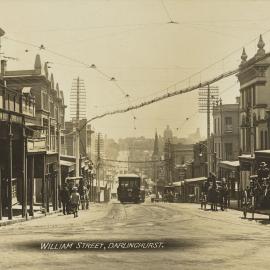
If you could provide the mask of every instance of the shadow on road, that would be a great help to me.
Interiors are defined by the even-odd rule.
[[[270,220],[267,218],[257,218],[251,219],[253,218],[247,218],[241,217],[242,220],[255,221],[258,223],[262,224],[263,225],[270,225]]]

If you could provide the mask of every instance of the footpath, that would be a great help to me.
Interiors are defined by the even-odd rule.
[[[7,216],[2,217],[2,220],[0,220],[0,227],[28,221],[54,215],[62,213],[62,209],[60,207],[58,210],[54,211],[52,207],[50,207],[50,211],[45,214],[43,210],[40,206],[36,205],[34,207],[34,216],[30,216],[28,215],[27,219],[23,218],[21,214],[19,215],[21,207],[20,205],[15,205],[13,208],[14,212],[12,220],[9,220]],[[92,214],[93,219],[97,218],[98,215],[100,219],[105,217],[102,217],[108,215],[109,214],[105,211],[100,211],[104,208],[108,209],[110,212],[112,207],[115,202],[111,201],[109,204],[110,207],[107,207],[107,204],[99,203],[91,203],[90,206],[89,211],[90,209]],[[79,215],[81,220],[85,215],[87,210],[79,210]],[[88,220],[89,219],[89,215],[86,215]],[[98,213],[104,216],[100,216],[96,213]]]
[[[0,227],[10,225],[27,221],[44,217],[55,214],[59,213],[63,210],[61,209],[57,210],[53,210],[52,206],[51,208],[50,206],[50,211],[45,214],[40,207],[41,206],[34,206],[34,216],[29,216],[28,214],[27,218],[21,216],[23,215],[19,214],[21,215],[13,215],[12,219],[10,221],[7,216],[2,217],[2,220],[0,220]],[[13,210],[18,210],[19,208],[15,206],[15,209]]]

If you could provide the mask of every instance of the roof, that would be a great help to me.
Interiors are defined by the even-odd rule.
[[[117,176],[119,177],[117,178],[139,178],[141,177],[135,174],[122,174]]]
[[[185,179],[184,182],[189,182],[187,183],[194,182],[205,181],[208,179],[205,177],[197,177],[199,178],[195,178]]]

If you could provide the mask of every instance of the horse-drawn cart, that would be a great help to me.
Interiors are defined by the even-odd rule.
[[[242,206],[243,214],[244,218],[247,218],[247,213],[251,213],[253,220],[255,216],[255,213],[264,215],[268,215],[270,220],[270,182],[269,171],[265,164],[261,164],[258,170],[258,175],[254,175],[250,177],[250,186],[245,189],[243,193],[242,202]]]

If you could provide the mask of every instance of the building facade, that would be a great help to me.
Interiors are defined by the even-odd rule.
[[[33,194],[33,203],[40,203],[48,212],[51,204],[55,210],[58,208],[58,190],[61,183],[61,178],[60,155],[65,153],[64,148],[65,141],[63,131],[65,127],[65,121],[64,123],[65,113],[64,96],[57,83],[55,85],[53,74],[49,76],[47,63],[41,64],[40,56],[38,54],[35,60],[34,69],[30,70],[7,70],[5,61],[2,62],[1,73],[7,87],[18,93],[22,93],[22,97],[31,96],[35,99],[35,108],[27,108],[27,114],[33,114],[34,116],[25,120],[25,127],[33,133],[33,138],[27,142],[27,171],[31,171],[33,180],[30,186]]]
[[[45,139],[40,136],[36,131],[26,125],[34,120],[35,116],[35,98],[32,94],[31,89],[26,88],[14,89],[8,87],[4,78],[6,63],[3,59],[1,62],[0,89],[0,147],[1,151],[0,160],[0,220],[3,216],[7,216],[11,220],[13,216],[13,205],[21,203],[22,216],[26,217],[26,208],[29,204],[29,214],[33,216],[33,201],[34,197],[33,186],[32,156],[28,148],[32,150],[35,148],[42,155],[45,150]]]
[[[270,86],[270,54],[265,52],[264,48],[265,44],[261,35],[257,46],[258,48],[256,54],[251,59],[247,60],[247,55],[244,48],[241,57],[241,63],[239,67],[238,79],[240,83],[240,144],[241,154],[239,158],[240,164],[240,188],[242,189],[249,185],[249,176],[255,172],[255,157],[254,152],[269,149],[269,137],[268,112],[270,108],[270,94],[269,90]]]
[[[223,104],[219,103],[213,107],[213,125],[214,123],[213,132],[213,137],[214,151],[216,159],[217,168],[216,169],[216,173],[218,173],[219,167],[220,162],[225,160],[230,161],[238,160],[239,152],[239,103],[233,104]]]

